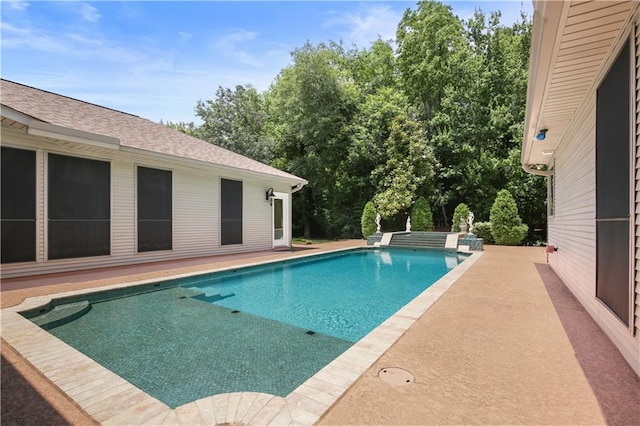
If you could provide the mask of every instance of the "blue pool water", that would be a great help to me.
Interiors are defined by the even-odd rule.
[[[353,342],[356,342],[449,271],[458,261],[458,254],[434,251],[395,250],[367,250],[305,263],[278,264],[255,271],[224,277],[209,277],[200,282],[182,285],[203,293],[198,299],[231,309],[249,313]]]
[[[400,250],[352,250],[344,253],[289,260],[272,264],[161,282],[133,288],[106,291],[54,301],[51,308],[43,315],[36,311],[23,314],[59,338],[172,408],[218,393],[249,391],[285,396],[296,388],[456,265],[464,257],[443,252]],[[75,312],[64,321],[64,312]]]

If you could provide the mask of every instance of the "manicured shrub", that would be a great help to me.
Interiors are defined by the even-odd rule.
[[[491,232],[496,243],[500,245],[517,245],[521,243],[528,231],[528,226],[524,224],[519,216],[517,206],[515,200],[508,190],[503,189],[499,191],[490,212]]]
[[[412,230],[417,231],[433,231],[433,218],[431,210],[429,205],[426,199],[421,196],[417,200],[412,209],[411,217],[412,225]]]
[[[464,218],[466,222],[468,216],[470,211],[468,206],[464,203],[460,203],[455,209],[454,211],[452,223],[452,232],[459,232],[461,231],[460,227],[461,219]]]
[[[493,243],[493,236],[491,233],[491,222],[474,222],[474,228],[473,233],[479,238],[483,238],[485,244],[489,244]]]
[[[364,207],[361,219],[361,224],[362,236],[365,238],[375,233],[377,228],[377,226],[375,222],[376,212],[373,202],[369,201]]]

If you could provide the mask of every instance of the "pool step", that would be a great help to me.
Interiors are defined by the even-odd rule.
[[[436,248],[445,248],[446,245],[447,233],[435,232],[411,232],[407,233],[394,233],[389,243],[389,246],[404,247],[413,247]]]
[[[49,330],[72,321],[80,317],[91,310],[91,304],[87,301],[80,301],[82,302],[70,303],[54,307],[51,311],[30,319],[30,320],[45,330]]]

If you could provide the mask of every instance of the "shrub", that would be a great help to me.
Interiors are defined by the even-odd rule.
[[[376,212],[373,202],[369,201],[364,207],[361,219],[361,224],[362,236],[365,238],[375,233],[377,228],[377,226],[375,222]]]
[[[491,233],[491,222],[475,222],[474,225],[474,234],[478,237],[483,239],[485,244],[489,244],[493,243],[493,236]]]
[[[528,231],[528,226],[524,224],[519,216],[516,203],[509,191],[504,189],[499,191],[490,212],[491,232],[496,243],[502,245],[517,245],[521,243]]]
[[[412,230],[419,231],[433,231],[433,218],[431,210],[429,205],[426,199],[421,196],[417,200],[412,209],[411,217],[412,225]]]
[[[470,211],[468,206],[464,203],[460,203],[455,209],[454,211],[452,225],[452,232],[461,232],[460,226],[461,220],[463,217],[466,221]]]

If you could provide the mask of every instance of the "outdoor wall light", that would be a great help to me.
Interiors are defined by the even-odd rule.
[[[273,198],[275,198],[274,190],[273,188],[269,188],[266,192],[266,200],[269,201],[269,202],[271,206],[273,202]]]
[[[549,129],[542,129],[535,135],[536,140],[541,141],[545,139],[546,138],[546,134],[548,130]]]

